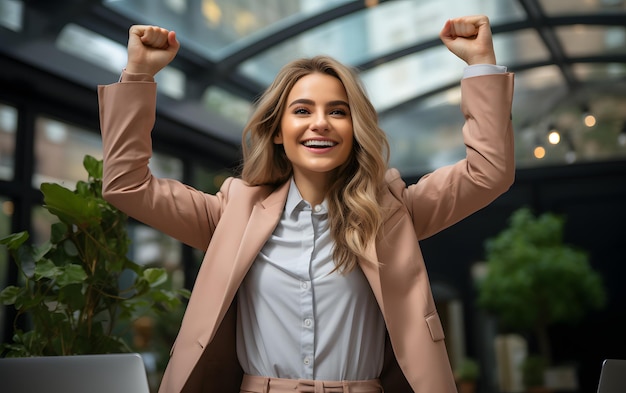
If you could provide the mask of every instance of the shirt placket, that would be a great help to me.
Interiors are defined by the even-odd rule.
[[[314,242],[315,232],[313,227],[310,207],[306,206],[301,213],[303,216],[301,222],[305,223],[302,229],[302,248],[306,257],[301,260],[307,265],[301,267],[303,270],[300,276],[307,279],[301,279],[300,284],[301,324],[301,346],[302,374],[305,379],[313,379],[315,362],[314,353],[315,348],[314,319],[314,296],[311,275],[311,263],[314,253]]]

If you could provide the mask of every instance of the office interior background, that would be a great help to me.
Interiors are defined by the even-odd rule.
[[[555,363],[575,364],[578,392],[594,392],[603,358],[626,358],[626,24],[625,0],[261,0],[0,0],[0,237],[28,229],[35,243],[47,240],[52,217],[42,206],[41,183],[54,182],[70,187],[86,176],[81,162],[86,154],[102,158],[96,86],[116,82],[125,64],[128,28],[133,24],[156,24],[176,31],[182,47],[175,61],[158,75],[157,121],[153,135],[154,156],[150,165],[156,175],[171,177],[213,193],[224,179],[237,171],[242,128],[254,102],[283,64],[297,57],[326,53],[358,69],[391,143],[391,164],[411,183],[433,169],[463,159],[459,84],[464,65],[441,44],[437,35],[447,18],[471,14],[485,14],[490,17],[498,62],[516,73],[513,112],[517,167],[514,187],[488,207],[421,243],[436,299],[444,319],[452,363],[468,356],[479,360],[482,367],[481,392],[498,391],[498,362],[494,347],[498,320],[476,307],[476,273],[485,256],[484,242],[504,229],[512,212],[525,205],[536,213],[553,212],[566,217],[564,241],[589,253],[592,268],[600,274],[607,292],[607,306],[589,313],[576,324],[558,324],[550,329]],[[128,226],[133,242],[131,258],[141,264],[166,267],[180,287],[192,287],[201,254],[132,220]],[[18,272],[4,248],[0,250],[0,289],[17,281]],[[8,307],[0,309],[0,330],[3,341],[11,340],[14,312]],[[556,131],[558,141],[548,136]]]

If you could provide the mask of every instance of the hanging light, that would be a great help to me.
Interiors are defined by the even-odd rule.
[[[546,151],[544,147],[542,146],[541,139],[539,135],[535,135],[535,146],[533,150],[533,154],[536,159],[542,159],[546,156]]]
[[[550,125],[548,128],[548,140],[550,144],[555,145],[559,143],[561,139],[561,136],[559,131],[554,125]]]
[[[581,109],[582,111],[582,120],[585,125],[589,128],[591,128],[595,126],[597,122],[597,121],[596,117],[592,114],[588,105],[584,104]]]

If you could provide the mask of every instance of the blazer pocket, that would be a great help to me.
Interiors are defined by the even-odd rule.
[[[435,313],[430,314],[425,317],[427,325],[429,329],[433,341],[437,341],[444,340],[445,338],[444,330],[437,311],[433,312]]]

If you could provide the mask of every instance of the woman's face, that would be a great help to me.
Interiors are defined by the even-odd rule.
[[[294,85],[287,98],[286,107],[281,119],[279,132],[274,138],[274,143],[283,144],[285,152],[293,167],[295,178],[303,176],[326,179],[339,167],[347,161],[353,149],[353,125],[347,95],[343,86],[339,79],[322,73],[314,73],[303,77]]]

